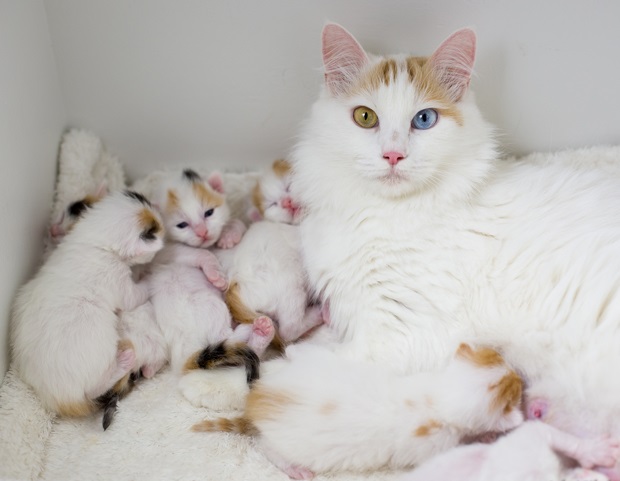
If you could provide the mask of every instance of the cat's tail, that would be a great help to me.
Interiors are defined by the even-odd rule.
[[[258,430],[251,421],[244,417],[237,417],[235,418],[222,418],[214,420],[205,420],[192,426],[192,431],[197,432],[226,432],[254,436],[258,435]]]
[[[259,376],[259,366],[260,362],[258,357],[254,350],[244,343],[230,343],[225,340],[208,346],[204,349],[195,353],[186,361],[183,371],[186,372],[197,369],[211,370],[223,367],[227,367],[244,366],[246,371],[246,379],[248,384],[253,383]]]
[[[102,425],[104,430],[107,430],[113,420],[117,410],[118,401],[127,395],[132,390],[135,383],[140,377],[140,372],[136,373],[128,373],[122,378],[109,390],[102,395],[95,399],[94,403],[98,408],[103,410],[103,416]]]
[[[239,324],[251,324],[259,317],[263,314],[257,312],[247,306],[241,296],[239,284],[235,281],[231,281],[231,283],[225,294],[225,302],[231,314],[232,319]],[[279,353],[284,353],[284,342],[278,332],[276,331],[273,339],[269,345]]]

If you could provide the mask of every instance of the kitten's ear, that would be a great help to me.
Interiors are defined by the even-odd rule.
[[[213,188],[217,192],[224,195],[224,185],[222,175],[220,172],[214,171],[216,172],[211,173],[207,179],[207,182],[211,188]]]
[[[476,45],[476,36],[473,30],[465,28],[454,33],[444,41],[432,55],[429,59],[429,64],[439,80],[441,84],[447,91],[450,98],[453,102],[458,102],[462,97],[466,91],[469,85],[475,59]]]
[[[103,199],[108,193],[107,182],[104,180],[99,184],[95,193],[95,197],[99,200]]]
[[[351,84],[358,76],[360,72],[369,60],[366,53],[354,37],[346,30],[338,24],[330,23],[324,26],[322,34],[322,51],[325,74],[325,81],[328,89],[332,95],[337,96],[345,92]]]

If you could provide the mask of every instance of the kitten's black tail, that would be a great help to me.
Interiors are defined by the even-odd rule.
[[[184,368],[184,372],[197,369],[203,369],[208,370],[226,367],[244,366],[246,371],[246,378],[249,385],[259,378],[259,366],[260,362],[257,355],[247,344],[241,343],[228,343],[226,340],[221,342],[207,346],[206,348],[193,354],[186,362]]]
[[[102,395],[98,397],[95,401],[99,408],[103,410],[103,417],[102,424],[104,431],[109,427],[113,420],[117,410],[118,401],[128,394],[133,388],[136,382],[141,376],[140,372],[135,373],[129,373],[116,383],[115,386]]]

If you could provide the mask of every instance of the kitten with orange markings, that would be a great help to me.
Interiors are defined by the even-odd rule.
[[[519,407],[522,391],[522,379],[508,367],[497,352],[487,348],[474,349],[465,343],[460,346],[454,357],[443,371],[410,375],[399,375],[373,364],[348,362],[325,348],[306,344],[288,346],[286,351],[288,358],[275,361],[253,386],[247,398],[244,414],[239,418],[209,420],[196,424],[193,431],[228,431],[256,436],[259,447],[269,459],[293,479],[310,479],[317,473],[336,470],[372,470],[384,467],[401,468],[415,465],[458,444],[464,436],[490,431],[505,431],[519,425],[524,419]]]
[[[163,224],[158,212],[154,210],[146,198],[134,192],[119,192],[104,198],[87,211],[48,258],[35,277],[19,290],[14,303],[11,334],[12,357],[17,371],[24,381],[32,386],[45,407],[61,415],[82,416],[93,412],[104,404],[114,406],[119,395],[126,391],[130,373],[135,363],[135,352],[129,340],[119,338],[117,312],[134,309],[148,300],[148,287],[133,281],[131,266],[149,262],[163,246]],[[104,429],[110,420],[109,416],[104,419]]]

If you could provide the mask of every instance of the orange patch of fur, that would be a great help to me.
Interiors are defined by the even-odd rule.
[[[420,426],[413,432],[416,437],[423,437],[428,436],[432,434],[444,426],[439,422],[431,419],[428,423]]]
[[[215,420],[205,420],[192,426],[192,431],[197,432],[228,432],[249,435],[257,435],[258,431],[251,421],[244,417],[238,417],[236,418],[222,418]]]
[[[259,181],[258,181],[252,191],[252,202],[259,212],[261,216],[265,216],[264,215],[263,197]]]
[[[501,378],[499,382],[489,387],[489,391],[495,391],[494,396],[491,402],[491,409],[496,410],[501,410],[505,414],[510,413],[512,409],[517,407],[520,403],[522,398],[523,384],[522,378],[511,370],[508,374]]]
[[[291,170],[292,166],[287,160],[283,159],[278,159],[273,162],[272,168],[276,176],[281,178],[289,174]]]
[[[326,416],[331,414],[335,412],[336,411],[338,406],[335,402],[328,402],[324,404],[319,408],[319,413],[322,415]]]
[[[151,210],[145,208],[140,211],[138,215],[138,222],[141,229],[146,231],[152,229],[156,232],[160,232],[163,228],[161,224],[154,214]]]
[[[247,307],[241,298],[239,284],[233,280],[225,294],[225,302],[230,312],[232,317],[236,322],[250,324],[260,315],[248,307]]]
[[[170,188],[167,192],[167,194],[166,211],[170,213],[170,212],[174,212],[178,210],[180,206],[180,201],[177,194],[175,190],[171,189]]]
[[[194,193],[204,206],[217,207],[221,206],[224,202],[223,196],[207,187],[203,183],[197,182],[192,182],[192,189]]]
[[[296,404],[295,398],[291,395],[285,392],[277,391],[271,391],[267,389],[263,389],[259,384],[249,391],[246,401],[245,417],[252,422],[264,420],[274,420],[282,415],[287,406],[292,404]]]
[[[89,415],[93,413],[97,408],[94,403],[87,400],[78,402],[62,403],[57,404],[57,412],[60,416],[67,417],[84,417]]]
[[[185,373],[192,370],[200,369],[197,362],[198,358],[202,351],[197,351],[197,352],[191,355],[186,361],[183,367],[182,372]]]
[[[457,350],[456,356],[469,361],[476,366],[485,367],[492,367],[505,365],[504,360],[498,352],[490,348],[483,347],[475,349],[468,345],[469,344],[462,343]]]

